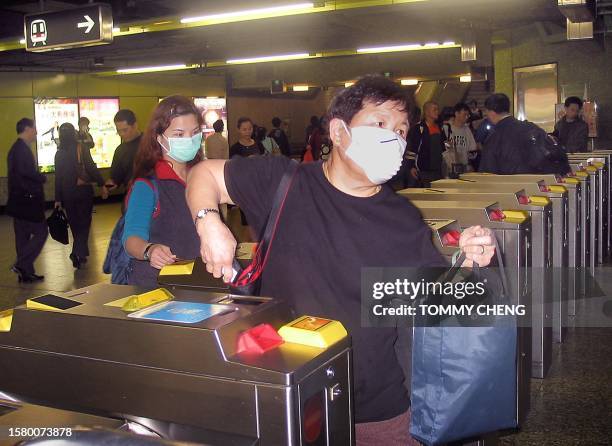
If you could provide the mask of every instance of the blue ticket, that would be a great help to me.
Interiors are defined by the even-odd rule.
[[[226,305],[211,304],[195,302],[173,301],[169,301],[129,314],[128,317],[169,322],[175,322],[192,324],[200,322],[216,315],[229,312],[234,311],[234,308]]]

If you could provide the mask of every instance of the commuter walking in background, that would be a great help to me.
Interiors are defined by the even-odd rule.
[[[311,127],[312,127],[308,141],[308,145],[311,147],[313,160],[317,160],[320,159],[321,153],[321,149],[323,136],[323,132],[321,126],[321,120],[317,117],[315,121],[311,119]]]
[[[529,154],[526,128],[522,122],[510,115],[510,100],[504,93],[495,93],[487,98],[485,102],[485,111],[487,119],[495,127],[484,143],[479,170],[483,172],[498,174],[511,174],[528,173],[532,171],[529,161]]]
[[[319,117],[314,115],[312,116],[311,116],[309,125],[306,128],[306,138],[305,140],[307,145],[309,143],[310,137],[312,133],[315,128],[319,127]]]
[[[122,243],[131,257],[128,284],[150,287],[156,286],[159,271],[163,266],[174,263],[178,259],[193,259],[199,256],[199,239],[185,197],[186,178],[191,168],[203,159],[201,145],[203,120],[201,114],[190,99],[178,95],[168,97],[161,101],[154,111],[135,160],[134,179],[128,199]]]
[[[30,282],[43,280],[44,276],[35,274],[34,262],[42,250],[48,235],[48,230],[45,218],[45,202],[43,185],[46,180],[46,176],[38,172],[35,159],[29,146],[36,140],[37,134],[34,121],[28,118],[23,118],[17,122],[16,129],[18,137],[8,153],[7,163],[8,167],[8,199],[5,212],[13,218],[17,259],[11,270],[18,275],[19,282]]]
[[[122,142],[115,150],[111,166],[110,179],[106,184],[108,189],[113,189],[122,185],[127,185],[132,180],[134,159],[142,137],[135,115],[130,109],[121,109],[115,114],[114,121],[118,135],[121,137]]]
[[[257,128],[257,140],[264,148],[264,155],[280,155],[280,149],[278,145],[275,140],[271,137],[267,135],[267,129],[261,126]]]
[[[580,116],[580,111],[583,105],[583,101],[575,96],[567,98],[564,103],[565,111],[565,116],[555,123],[553,135],[559,140],[560,144],[566,148],[567,152],[586,152],[588,143],[588,125]]]
[[[455,163],[460,165],[463,171],[467,171],[470,162],[476,158],[478,153],[475,139],[471,130],[468,125],[468,121],[470,114],[470,109],[466,103],[457,103],[453,109],[453,116],[448,123],[443,125],[443,129],[446,139],[454,149],[456,154]]]
[[[223,136],[224,124],[223,120],[219,119],[213,123],[214,133],[208,136],[205,141],[205,150],[207,159],[229,159],[229,145],[227,139]]]
[[[413,178],[417,178],[427,187],[433,181],[441,178],[442,158],[442,154],[445,149],[444,143],[445,141],[444,135],[437,123],[439,116],[439,107],[437,103],[431,101],[424,103],[423,110],[424,117],[417,125],[410,129],[408,137],[408,143],[411,150],[415,155],[416,160],[408,165],[410,174]]]
[[[274,117],[272,120],[272,124],[273,128],[270,133],[269,136],[273,138],[276,142],[280,149],[281,153],[285,156],[290,157],[290,146],[287,135],[283,129],[281,129],[281,124],[282,122],[280,118]]]
[[[59,146],[55,156],[55,206],[65,209],[73,237],[73,245],[70,257],[74,268],[78,269],[86,262],[89,255],[88,242],[92,219],[94,191],[92,183],[95,183],[102,188],[102,198],[107,199],[108,192],[104,185],[104,180],[93,160],[90,151],[78,142],[77,133],[71,123],[65,123],[60,126],[59,133]]]
[[[252,137],[253,129],[253,123],[251,119],[247,117],[241,117],[237,122],[237,127],[239,134],[238,142],[231,146],[229,156],[231,159],[235,156],[248,157],[262,155],[264,154],[264,147]]]
[[[91,150],[95,145],[93,138],[89,131],[89,126],[90,122],[87,117],[81,117],[78,122],[79,127],[78,136],[78,140],[82,147],[87,150]]]

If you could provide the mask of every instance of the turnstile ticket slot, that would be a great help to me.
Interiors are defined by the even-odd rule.
[[[449,246],[458,247],[461,234],[460,231],[455,230],[451,230],[441,235],[441,240],[443,245],[445,246]]]
[[[222,304],[231,304],[253,306],[257,306],[271,301],[271,298],[248,296],[226,295],[220,299],[217,303]]]

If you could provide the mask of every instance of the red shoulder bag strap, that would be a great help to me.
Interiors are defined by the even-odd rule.
[[[233,266],[239,273],[234,282],[234,286],[245,286],[259,279],[267,262],[282,211],[284,207],[289,191],[299,165],[296,161],[291,161],[284,174],[275,193],[271,210],[267,220],[266,226],[262,237],[258,244],[257,250],[251,263],[245,269],[241,270],[240,264],[234,258]]]

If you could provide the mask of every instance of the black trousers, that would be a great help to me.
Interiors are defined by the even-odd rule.
[[[94,190],[90,184],[85,186],[77,186],[75,191],[68,200],[64,200],[63,205],[66,213],[73,237],[72,255],[82,258],[89,256],[88,242],[92,219]]]
[[[35,272],[34,267],[34,262],[39,255],[46,241],[48,233],[47,221],[35,222],[14,218],[14,227],[17,258],[15,266],[27,274],[32,274]]]

